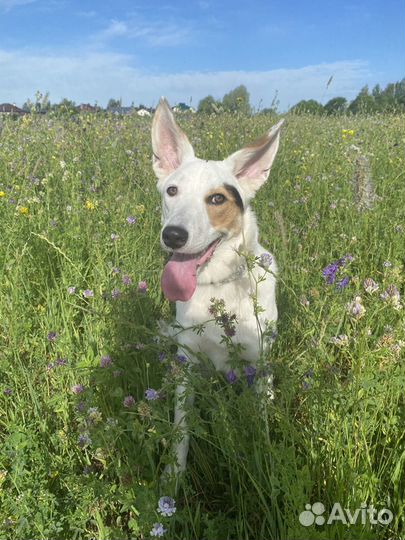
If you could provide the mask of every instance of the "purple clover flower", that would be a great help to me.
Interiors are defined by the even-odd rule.
[[[336,283],[336,285],[337,289],[341,291],[348,286],[349,282],[350,282],[350,278],[346,276],[347,277],[345,277]]]
[[[122,283],[127,286],[128,286],[132,284],[132,280],[130,276],[128,275],[124,275],[122,278]]]
[[[67,292],[68,290],[68,294],[72,295],[75,294],[76,290],[76,287],[74,286],[70,286],[69,288],[68,286]]]
[[[164,529],[163,524],[161,523],[154,523],[153,527],[150,532],[150,535],[153,537],[162,537],[167,531],[167,529]]]
[[[171,517],[176,511],[176,504],[174,499],[168,496],[164,496],[164,497],[159,498],[157,511],[162,515],[166,517]]]
[[[120,290],[118,288],[114,288],[111,293],[111,295],[114,300],[118,298],[121,294]]]
[[[237,381],[238,377],[235,371],[233,370],[231,370],[227,372],[225,376],[226,379],[229,384],[233,384]]]
[[[268,252],[261,254],[259,264],[260,262],[260,265],[267,269],[270,267],[273,261],[273,259],[272,257]]]
[[[101,357],[100,362],[100,367],[105,368],[111,365],[112,361],[111,356],[109,355],[105,355]]]
[[[58,336],[58,334],[56,332],[52,331],[53,332],[49,332],[47,336],[48,341],[53,342],[55,342]]]
[[[82,294],[86,298],[94,297],[94,292],[92,290],[88,289],[84,290]]]
[[[186,356],[182,354],[176,354],[176,358],[179,363],[182,364],[186,364],[188,360],[187,356]]]
[[[133,396],[131,395],[129,395],[124,398],[123,403],[124,407],[129,408],[130,408],[135,404],[135,400]]]
[[[150,401],[159,399],[159,392],[152,388],[148,388],[145,392],[145,398]]]
[[[256,368],[253,366],[248,366],[244,368],[244,372],[246,377],[247,383],[249,387],[253,385],[256,374]]]
[[[146,281],[141,281],[138,283],[138,287],[137,289],[138,293],[142,294],[146,294],[148,290],[148,285]]]
[[[89,435],[90,434],[84,433],[82,434],[80,434],[78,438],[78,445],[82,448],[83,448],[92,444],[92,441]]]
[[[136,223],[136,218],[132,216],[128,216],[126,219],[127,223],[130,225],[132,225]]]
[[[85,389],[85,388],[82,384],[72,385],[71,390],[72,392],[77,395],[83,393]]]

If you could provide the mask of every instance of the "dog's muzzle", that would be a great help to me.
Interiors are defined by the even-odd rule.
[[[180,227],[176,226],[168,226],[163,229],[162,234],[162,240],[166,246],[173,249],[177,249],[183,247],[186,243],[188,239],[188,232],[184,229]]]

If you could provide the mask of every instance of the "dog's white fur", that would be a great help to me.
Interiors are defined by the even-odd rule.
[[[237,314],[236,334],[232,339],[244,347],[243,358],[254,365],[262,352],[261,334],[269,322],[275,323],[277,319],[277,310],[275,298],[275,277],[276,269],[274,258],[267,273],[259,266],[255,266],[251,272],[242,272],[240,276],[236,270],[244,267],[244,260],[239,253],[246,252],[258,257],[267,251],[258,243],[258,230],[255,216],[249,206],[249,202],[267,178],[278,148],[281,122],[275,126],[259,141],[236,152],[223,161],[207,161],[196,158],[191,144],[176,123],[167,101],[161,98],[153,120],[152,139],[154,158],[153,167],[158,179],[158,188],[162,195],[162,230],[167,226],[180,226],[188,231],[188,242],[177,252],[193,254],[201,251],[218,238],[222,238],[210,260],[198,269],[196,290],[188,302],[176,302],[176,319],[183,328],[188,328],[212,318],[208,312],[212,298],[224,299],[227,312]],[[210,222],[206,207],[206,194],[225,184],[234,186],[241,195],[244,207],[240,231],[236,234],[231,231],[216,229]],[[220,343],[223,330],[211,321],[205,325],[205,330],[201,335],[191,330],[180,332],[177,337],[181,352],[189,356],[192,363],[196,359],[186,351],[202,351],[211,359],[217,370],[225,372],[231,369],[227,365],[227,349]],[[176,472],[185,470],[189,441],[185,417],[186,385],[180,384],[176,391],[175,424],[184,430],[182,438],[175,448],[177,463]],[[258,303],[264,311],[255,317],[251,294],[256,294]],[[165,192],[170,185],[178,187],[178,194],[171,197]],[[162,247],[167,251],[167,247],[161,239]],[[192,402],[190,390],[187,399]]]

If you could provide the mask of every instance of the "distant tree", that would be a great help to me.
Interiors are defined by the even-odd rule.
[[[309,100],[302,100],[292,107],[291,111],[298,113],[321,114],[324,112],[324,108],[321,103],[320,103],[315,100],[311,99]]]
[[[373,95],[370,95],[369,90],[367,85],[362,88],[357,96],[350,104],[348,108],[348,111],[355,114],[360,113],[368,113],[375,112],[376,108],[376,104]]]
[[[218,113],[220,111],[220,107],[218,103],[211,94],[205,97],[205,98],[201,99],[198,105],[198,111],[199,113],[208,114]]]
[[[340,114],[344,113],[347,107],[347,99],[343,97],[335,97],[330,100],[325,104],[323,108],[325,113],[328,115],[333,115]]]
[[[64,98],[57,104],[52,105],[52,110],[58,115],[72,115],[76,113],[76,106],[75,102],[66,98]]]
[[[222,102],[223,110],[231,112],[237,112],[248,115],[251,114],[250,96],[249,93],[244,85],[241,85],[236,88],[228,93],[224,95]]]
[[[43,113],[48,112],[51,108],[51,104],[49,98],[49,91],[44,94],[39,91],[36,91],[34,101],[27,99],[23,106],[23,110],[32,112]]]
[[[107,105],[106,109],[109,111],[110,110],[112,110],[123,107],[122,106],[122,101],[121,99],[117,100],[117,99],[110,98]]]

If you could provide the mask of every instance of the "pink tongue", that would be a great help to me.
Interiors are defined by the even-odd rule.
[[[197,268],[206,262],[211,256],[216,246],[217,242],[209,247],[199,258],[198,255],[180,254],[174,253],[170,261],[165,265],[161,280],[161,284],[165,297],[171,301],[180,301],[187,302],[192,296],[196,288],[197,280]]]

